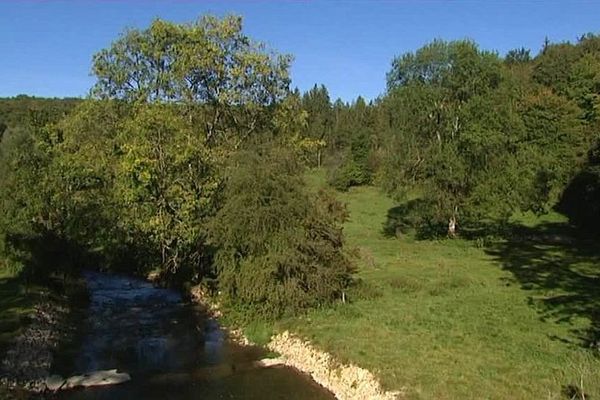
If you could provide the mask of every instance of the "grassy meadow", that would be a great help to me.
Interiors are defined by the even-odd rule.
[[[386,388],[405,392],[408,399],[548,399],[581,398],[581,387],[586,398],[600,398],[599,362],[588,347],[593,345],[596,311],[600,295],[598,291],[598,257],[591,243],[570,236],[563,218],[555,214],[540,218],[529,215],[522,216],[514,222],[526,232],[511,239],[498,239],[484,245],[465,240],[416,240],[410,237],[386,237],[382,230],[388,211],[396,205],[376,187],[358,187],[337,195],[347,205],[351,217],[344,227],[347,243],[357,251],[358,276],[367,284],[361,299],[353,299],[332,309],[316,310],[305,316],[280,322],[276,330],[289,329],[311,340],[343,361],[355,363],[376,373]],[[323,176],[314,174],[308,177],[310,185],[317,187],[324,184]],[[261,328],[251,327],[251,333],[260,336]]]

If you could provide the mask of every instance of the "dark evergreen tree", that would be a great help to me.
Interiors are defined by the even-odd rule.
[[[330,138],[333,127],[333,111],[328,91],[324,85],[319,86],[315,85],[313,88],[304,94],[302,98],[302,107],[307,113],[307,117],[305,137],[312,139],[315,144],[314,154],[309,159],[309,165],[321,166],[323,149],[325,148]]]

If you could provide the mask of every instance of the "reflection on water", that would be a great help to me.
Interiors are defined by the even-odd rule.
[[[335,398],[305,376],[292,369],[282,367],[256,368],[253,363],[263,355],[261,349],[234,345],[226,340],[216,321],[206,318],[192,305],[185,303],[177,292],[154,287],[147,282],[127,277],[88,272],[85,276],[90,293],[89,309],[82,324],[82,333],[74,357],[72,351],[66,351],[56,357],[55,372],[64,376],[113,368],[130,373],[132,381],[109,387],[79,389],[60,393],[56,398],[65,399],[256,399],[326,400]]]

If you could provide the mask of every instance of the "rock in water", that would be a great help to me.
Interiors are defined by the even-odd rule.
[[[66,381],[62,376],[58,375],[52,375],[47,378],[46,377],[45,384],[46,388],[51,391],[55,391],[59,390],[65,385]]]
[[[63,387],[67,388],[74,388],[80,386],[86,387],[119,384],[129,381],[131,378],[128,373],[120,373],[115,369],[110,370],[103,370],[97,371],[87,374],[74,376],[67,379],[66,383]]]
[[[256,362],[255,363],[256,366],[263,367],[269,367],[274,366],[285,365],[285,359],[282,357],[278,357],[276,358],[265,358]]]

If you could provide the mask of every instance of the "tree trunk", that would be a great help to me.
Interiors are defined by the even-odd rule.
[[[456,218],[457,217],[453,216],[449,219],[448,228],[448,236],[452,238],[454,238],[456,235]]]
[[[449,220],[448,225],[448,236],[451,238],[455,238],[456,236],[457,219],[457,215],[458,207],[455,206],[454,209],[453,213]]]

